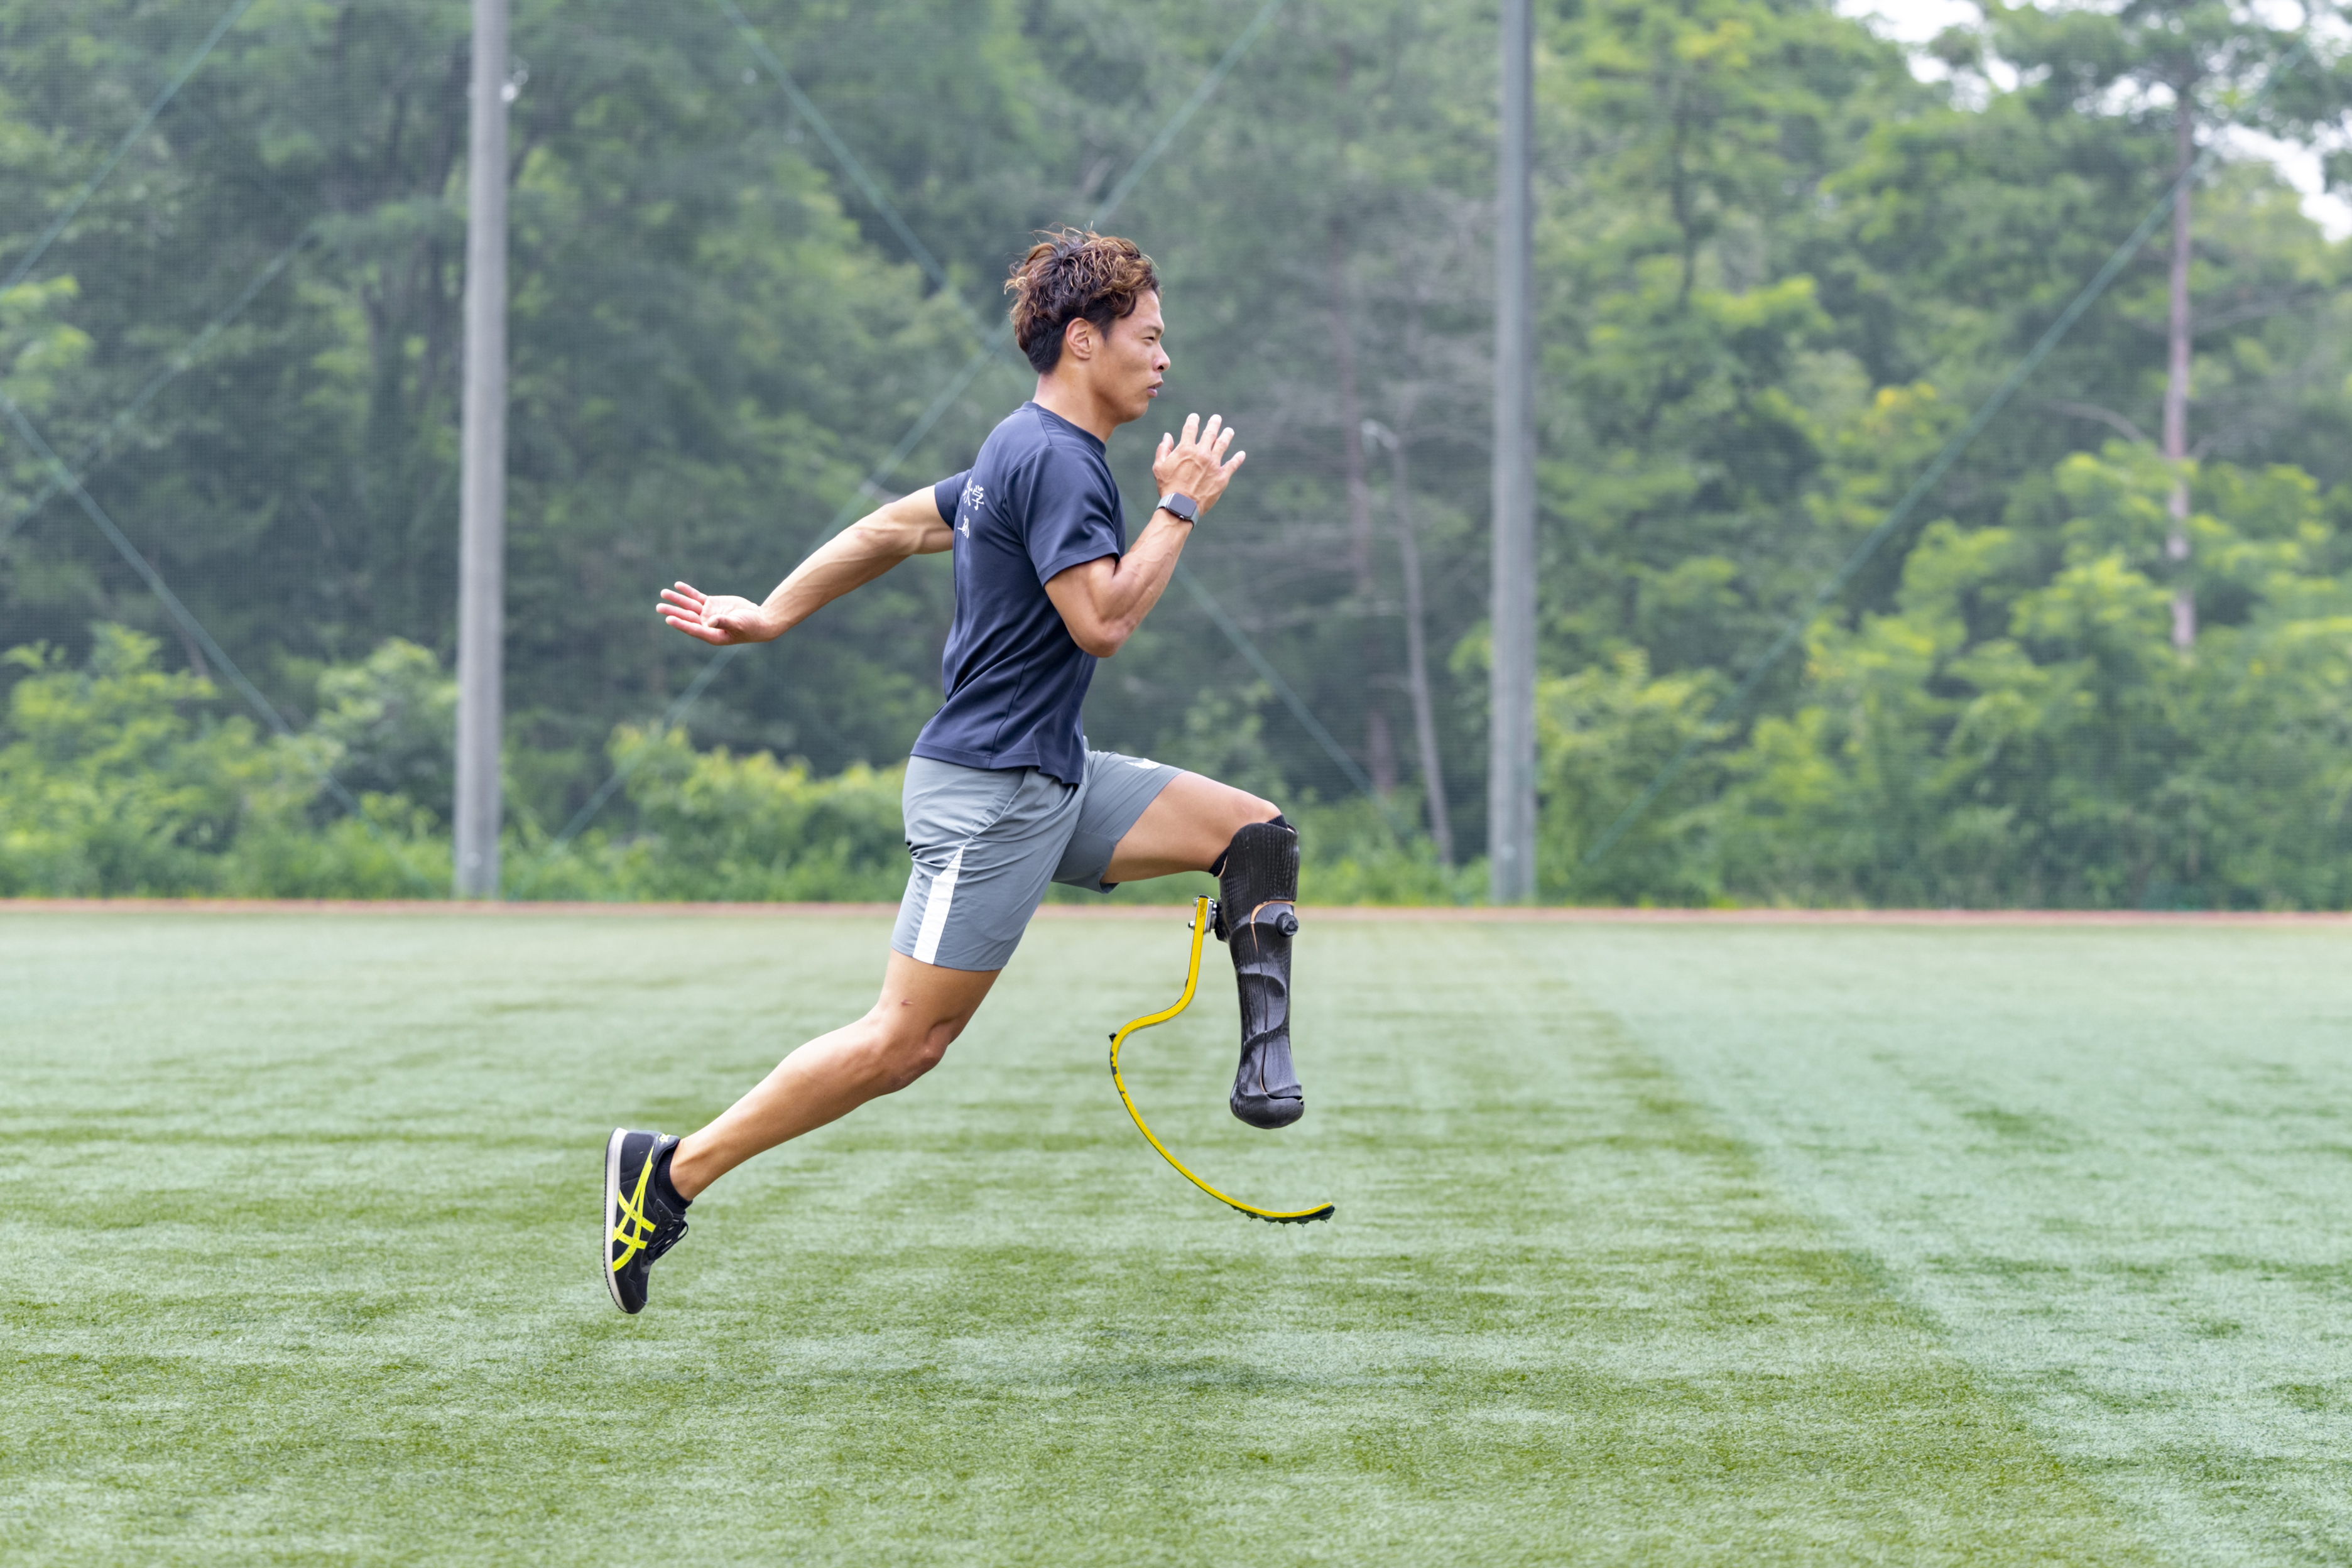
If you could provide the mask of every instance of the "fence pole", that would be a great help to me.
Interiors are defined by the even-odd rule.
[[[1528,903],[1535,895],[1536,762],[1534,700],[1536,616],[1534,356],[1532,237],[1533,38],[1531,0],[1503,0],[1499,44],[1501,87],[1492,564],[1489,808],[1490,897],[1497,904]]]
[[[499,892],[506,385],[508,0],[474,0],[466,279],[457,668],[459,690],[455,803],[455,891],[459,898],[496,898]]]

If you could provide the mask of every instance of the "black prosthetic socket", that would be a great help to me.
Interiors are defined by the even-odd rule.
[[[1304,1095],[1293,1065],[1289,1032],[1291,940],[1299,924],[1295,911],[1299,858],[1297,833],[1279,816],[1271,822],[1245,825],[1234,837],[1216,868],[1221,886],[1216,934],[1228,942],[1237,978],[1242,1026],[1240,1061],[1229,1106],[1239,1120],[1265,1130],[1287,1126],[1304,1114]]]

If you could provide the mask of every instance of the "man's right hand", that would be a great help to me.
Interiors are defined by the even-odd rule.
[[[886,573],[913,554],[948,552],[956,537],[940,510],[933,487],[926,487],[886,504],[819,546],[761,604],[733,595],[706,595],[683,581],[662,592],[656,612],[675,629],[716,647],[775,640],[826,603]]]
[[[770,641],[778,636],[781,628],[772,628],[762,605],[736,595],[706,595],[682,581],[661,592],[657,612],[669,626],[701,641],[719,646]]]

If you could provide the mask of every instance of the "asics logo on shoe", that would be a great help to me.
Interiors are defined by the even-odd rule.
[[[600,1229],[604,1279],[615,1306],[633,1314],[644,1308],[650,1266],[675,1246],[687,1231],[686,1200],[667,1186],[661,1173],[666,1157],[677,1147],[677,1140],[656,1132],[615,1129],[607,1142],[604,1163],[604,1207]]]
[[[657,1226],[646,1214],[644,1207],[655,1161],[649,1156],[641,1163],[634,1192],[619,1201],[620,1218],[614,1226],[610,1239],[621,1245],[609,1266],[616,1273],[630,1262],[654,1238]]]

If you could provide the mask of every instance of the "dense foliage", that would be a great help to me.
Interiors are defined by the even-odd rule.
[[[2168,251],[2161,233],[1742,711],[1721,700],[2164,187],[2184,100],[2208,141],[2227,118],[2296,141],[2341,128],[2341,75],[2325,49],[2258,94],[2288,42],[2221,0],[2046,11],[2001,7],[1937,42],[1933,82],[1862,26],[1801,0],[1551,1],[1540,13],[1544,889],[1551,899],[2327,906],[2352,902],[2352,321],[2347,264],[2265,163],[2225,158],[2195,191],[2193,460],[2158,458]],[[717,5],[516,0],[509,886],[524,897],[889,897],[899,870],[892,770],[933,700],[949,580],[920,561],[727,668],[677,731],[655,722],[703,657],[651,618],[651,592],[674,577],[757,594],[868,496],[953,471],[1027,383],[1000,353],[892,470],[882,462],[982,342],[1003,266],[1035,226],[1093,212],[1260,5],[749,2],[745,11],[914,236],[877,207]],[[228,680],[13,431],[0,462],[0,645],[15,645],[0,757],[0,886],[10,891],[421,892],[445,882],[467,6],[460,0],[255,0],[45,249],[35,249],[221,15],[225,0],[0,0],[0,386],[285,718],[286,736],[241,714]],[[1467,897],[1484,833],[1484,617],[1493,112],[1491,17],[1422,0],[1290,0],[1118,212],[1168,277],[1175,408],[1215,408],[1242,425],[1251,465],[1188,561],[1381,797],[1367,801],[1190,589],[1178,589],[1095,686],[1093,739],[1234,779],[1307,814],[1324,897]],[[1664,762],[1690,764],[1604,858],[1585,858]],[[550,847],[617,765],[626,780],[575,846]],[[1144,437],[1113,445],[1132,511],[1149,503]],[[2188,479],[2189,558],[2167,552],[2168,496]],[[2168,605],[2185,587],[2199,605],[2197,645],[2172,647]]]
[[[446,826],[417,800],[446,798],[446,756],[456,689],[426,650],[395,638],[358,665],[328,667],[316,679],[316,719],[303,732],[270,737],[223,706],[211,680],[159,668],[157,639],[121,626],[100,626],[86,665],[71,668],[54,650],[22,647],[7,655],[17,675],[0,729],[0,895],[436,897],[448,883],[452,857]],[[608,761],[627,782],[615,822],[560,842],[527,828],[512,836],[507,880],[513,896],[544,900],[896,900],[907,875],[899,808],[900,771],[855,764],[832,777],[813,777],[805,763],[692,748],[682,730],[654,731],[623,724],[611,738]],[[1423,903],[1467,895],[1468,877],[1439,868],[1422,847],[1400,848],[1375,812],[1349,803],[1300,808],[1301,824],[1318,846],[1321,894],[1340,901]],[[1209,887],[1204,878],[1122,889],[1128,900],[1185,900]],[[356,812],[336,811],[322,782],[331,774],[360,790]]]

